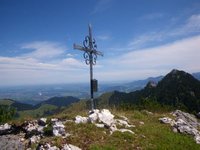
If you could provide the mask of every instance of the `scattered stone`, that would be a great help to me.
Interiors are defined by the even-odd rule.
[[[99,120],[99,122],[101,122],[108,126],[111,126],[114,122],[114,115],[110,113],[112,112],[108,111],[110,110],[104,109],[98,114]]]
[[[55,146],[52,146],[48,143],[47,143],[43,145],[39,145],[37,148],[37,150],[61,150],[57,147]]]
[[[51,122],[55,122],[59,120],[56,118],[51,118]]]
[[[83,117],[78,115],[77,117],[76,115],[75,122],[76,124],[83,123],[87,123],[88,122],[88,118],[87,117]]]
[[[200,135],[196,135],[194,138],[194,139],[198,145],[199,143],[200,145]]]
[[[173,130],[172,128],[173,132],[177,133],[178,132],[177,128],[173,128]]]
[[[0,125],[0,130],[6,130],[12,128],[10,127],[12,126],[7,123],[3,124],[5,125]]]
[[[118,119],[115,119],[115,124],[122,126],[124,126],[128,128],[132,127],[136,127],[133,125],[129,125],[127,121]]]
[[[173,130],[173,132],[177,132],[187,134],[192,135],[197,144],[200,144],[200,133],[197,128],[200,126],[200,125],[198,121],[195,117],[194,115],[180,111],[181,110],[177,110],[171,114],[177,118],[174,120],[168,117],[160,118],[161,123],[166,123],[171,125]]]
[[[174,120],[168,117],[162,117],[164,118],[159,118],[159,120],[161,123],[170,124],[172,126],[173,126],[175,122],[174,121]]]
[[[30,139],[30,144],[38,143],[40,141],[41,137],[39,136],[33,135]]]
[[[128,132],[132,134],[136,134],[134,132],[128,129],[119,129],[116,131],[124,132]]]
[[[124,116],[120,116],[122,119],[128,122],[129,122],[129,119],[128,118]]]
[[[63,150],[82,150],[78,147],[70,144],[65,144],[62,149]]]
[[[97,109],[95,109],[92,111],[88,113],[90,114],[88,118],[89,120],[89,122],[94,123],[99,119],[99,110]]]
[[[118,130],[115,124],[112,124],[110,127],[111,132],[110,130],[111,134],[116,131]]]
[[[38,120],[38,124],[41,126],[45,126],[47,121],[47,118],[41,118]]]
[[[106,126],[104,124],[100,124],[96,123],[95,125],[100,128],[104,128]]]
[[[38,126],[38,121],[37,120],[33,120],[31,121],[26,121],[23,125],[24,129],[28,132],[30,132],[34,130],[38,130],[37,129],[39,125]]]
[[[58,122],[54,122],[53,127],[53,135],[56,136],[65,136],[66,135],[65,131],[65,127],[61,121],[56,121]]]
[[[3,124],[5,125],[0,125],[0,135],[10,134],[12,131],[11,125],[10,125],[7,123]]]
[[[142,121],[138,122],[141,124],[139,125],[144,125],[144,122]]]

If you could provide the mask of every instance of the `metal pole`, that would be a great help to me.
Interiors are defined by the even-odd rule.
[[[91,53],[90,54],[90,87],[91,101],[91,105],[92,111],[94,109],[94,105],[93,94],[93,57]]]
[[[94,105],[93,94],[93,54],[92,56],[93,51],[90,52],[89,60],[90,58],[90,87],[91,101],[91,105],[92,111],[94,109]],[[92,41],[93,43],[92,39],[93,41],[92,36],[91,26],[89,23],[89,46],[91,51],[93,49],[93,44]]]

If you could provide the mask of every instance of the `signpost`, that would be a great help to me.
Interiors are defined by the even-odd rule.
[[[95,39],[92,36],[92,31],[90,23],[89,26],[89,35],[86,36],[83,42],[83,46],[82,46],[75,44],[73,45],[74,49],[80,50],[84,52],[83,57],[84,55],[85,63],[88,65],[90,65],[90,87],[91,103],[91,108],[93,111],[94,107],[94,92],[97,92],[97,85],[98,87],[97,83],[98,83],[96,79],[93,79],[93,65],[97,64],[96,63],[97,57],[98,55],[103,56],[103,53],[99,51],[97,51],[97,47]]]

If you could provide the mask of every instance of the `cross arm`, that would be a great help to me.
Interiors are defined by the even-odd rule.
[[[96,54],[102,56],[103,56],[103,53],[99,51],[95,50],[93,50],[94,54]]]
[[[73,48],[79,50],[84,51],[88,51],[85,47],[75,44],[73,44]]]

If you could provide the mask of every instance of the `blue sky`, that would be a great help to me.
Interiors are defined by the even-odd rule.
[[[45,84],[58,83],[75,83],[88,82],[89,76],[89,66],[86,65],[82,56],[82,52],[73,49],[73,43],[82,44],[84,38],[88,33],[88,23],[92,24],[94,36],[98,45],[98,49],[104,53],[104,57],[98,57],[97,64],[94,69],[94,76],[101,82],[124,81],[131,81],[141,79],[152,76],[164,75],[174,68],[184,70],[191,73],[200,71],[199,59],[200,57],[200,0],[169,0],[165,1],[157,0],[126,0],[122,1],[118,0],[38,0],[0,0],[0,77],[1,85]]]

